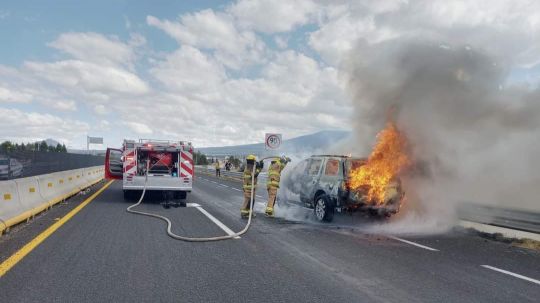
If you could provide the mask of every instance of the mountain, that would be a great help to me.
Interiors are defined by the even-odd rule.
[[[46,142],[48,146],[52,146],[56,147],[58,143],[59,144],[62,145],[57,141],[53,139],[49,138],[44,141]]]
[[[286,140],[285,139],[277,153],[308,153],[323,149],[329,146],[345,139],[350,136],[351,132],[338,130],[327,130]],[[264,143],[260,143],[258,144],[238,145],[234,146],[214,147],[197,148],[196,150],[209,156],[241,155],[254,154],[259,156],[264,155],[271,154],[271,151],[266,151]]]

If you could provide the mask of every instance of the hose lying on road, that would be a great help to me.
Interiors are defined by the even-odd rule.
[[[145,173],[145,181],[142,193],[137,203],[130,206],[126,209],[128,212],[141,215],[153,217],[163,220],[167,223],[167,234],[174,239],[183,241],[192,242],[205,242],[225,240],[232,239],[241,235],[245,234],[248,230],[251,224],[252,217],[254,210],[254,189],[251,190],[250,205],[250,210],[247,223],[245,227],[240,231],[236,233],[224,236],[209,237],[201,238],[197,238],[181,236],[176,234],[171,231],[172,225],[171,221],[167,217],[160,215],[131,209],[139,206],[144,198],[146,190],[148,177],[149,164],[149,160],[147,160],[147,165]],[[254,185],[256,165],[253,165],[252,178],[251,184]],[[273,158],[275,157],[268,157],[261,160],[262,161],[266,159]]]

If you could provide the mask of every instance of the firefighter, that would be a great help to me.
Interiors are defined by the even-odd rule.
[[[221,173],[220,175],[220,165],[219,160],[216,159],[215,166],[216,173],[216,177],[220,177]]]
[[[265,213],[267,216],[272,217],[274,216],[274,206],[279,186],[280,179],[281,173],[287,164],[287,163],[291,161],[289,157],[283,157],[279,158],[275,158],[272,162],[268,170],[267,186],[268,194],[268,201]]]
[[[244,202],[241,209],[241,217],[246,219],[249,215],[251,210],[250,205],[252,193],[253,190],[253,197],[255,197],[255,191],[257,183],[257,178],[259,174],[263,167],[263,161],[256,162],[256,158],[253,154],[246,157],[246,163],[243,175],[243,182]],[[254,181],[252,185],[253,169],[255,165],[255,170]],[[252,216],[255,216],[254,212]]]

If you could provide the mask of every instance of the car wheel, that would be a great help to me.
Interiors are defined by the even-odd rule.
[[[325,194],[318,196],[315,200],[315,205],[314,209],[315,215],[318,221],[320,221],[331,222],[333,218],[334,212],[334,207],[330,200]]]

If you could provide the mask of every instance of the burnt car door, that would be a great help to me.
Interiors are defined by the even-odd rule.
[[[305,159],[300,162],[287,174],[282,177],[281,188],[283,194],[285,194],[285,198],[288,202],[298,204],[302,204],[300,198],[300,194],[302,191],[302,185],[305,179],[305,175],[307,171],[307,167],[310,159]]]
[[[312,206],[313,201],[314,197],[314,192],[318,185],[319,180],[322,166],[323,162],[323,158],[317,158],[311,158],[307,165],[305,172],[301,181],[301,188],[300,199],[304,205],[308,206]]]
[[[342,164],[341,159],[337,158],[327,158],[324,164],[324,170],[320,178],[319,184],[319,188],[325,191],[326,194],[335,198],[336,198],[338,193],[338,189],[343,179]]]

